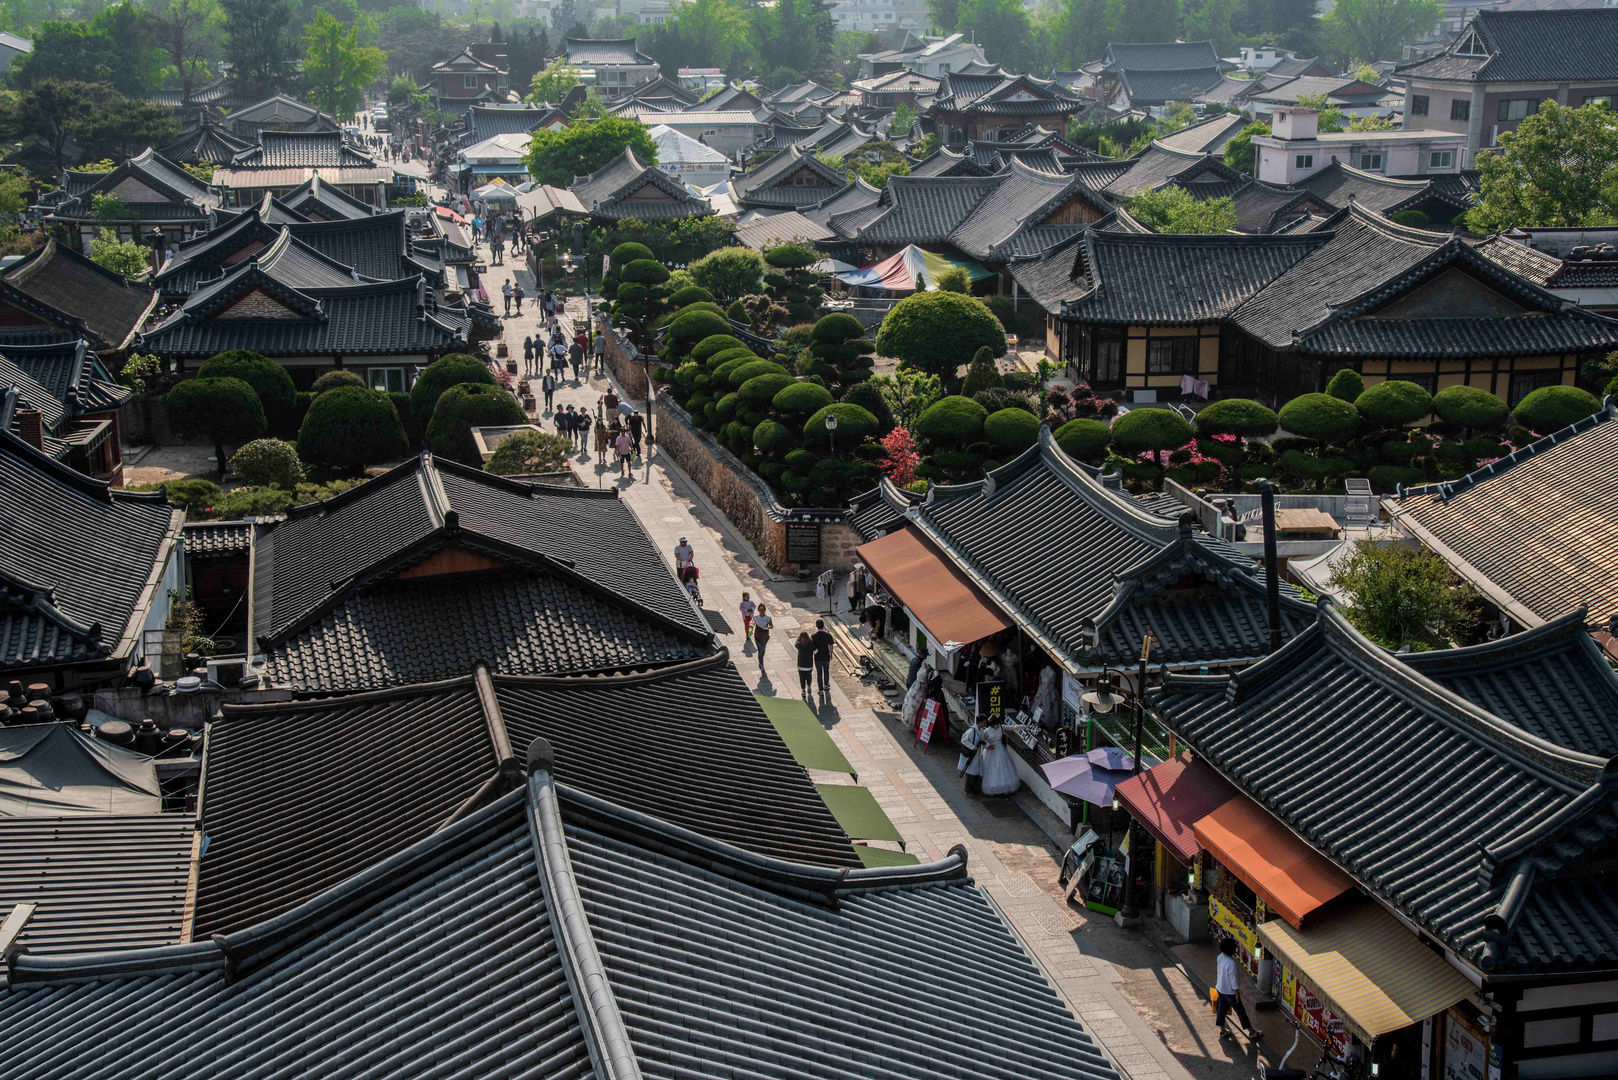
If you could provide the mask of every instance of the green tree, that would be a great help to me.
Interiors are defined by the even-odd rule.
[[[1391,427],[1406,425],[1431,414],[1433,407],[1433,398],[1418,384],[1403,380],[1387,380],[1369,387],[1353,402],[1357,411],[1368,420],[1379,425]]]
[[[135,241],[119,241],[116,231],[102,227],[98,237],[92,240],[90,256],[91,260],[104,268],[131,278],[140,276],[150,270],[152,254],[150,249]]]
[[[1326,386],[1325,393],[1335,398],[1353,404],[1365,391],[1365,383],[1360,374],[1352,368],[1342,368],[1333,374]]]
[[[1074,459],[1092,462],[1101,457],[1112,441],[1111,430],[1107,424],[1093,419],[1077,418],[1064,424],[1053,433],[1053,437],[1063,452]]]
[[[1002,381],[994,354],[987,346],[977,349],[970,363],[961,388],[962,396],[973,397],[982,391],[1002,386]]]
[[[1341,110],[1337,105],[1330,103],[1325,93],[1299,95],[1298,106],[1317,110],[1317,128],[1322,133],[1335,133],[1343,130],[1343,119]]]
[[[109,96],[92,105],[76,126],[74,137],[87,157],[124,159],[138,153],[147,147],[171,141],[178,134],[180,125],[174,110],[152,102],[116,96]]]
[[[674,7],[670,20],[674,29],[681,37],[697,46],[702,62],[685,66],[714,66],[732,70],[744,67],[756,55],[746,8],[735,0],[691,0]]]
[[[534,104],[560,103],[569,91],[581,81],[579,69],[567,61],[565,57],[554,58],[543,70],[536,73],[532,78],[526,100]]]
[[[467,383],[497,384],[494,376],[485,362],[470,354],[449,354],[429,364],[417,378],[410,391],[410,410],[416,425],[424,430],[433,413],[439,397],[452,386]]]
[[[132,2],[108,5],[87,22],[45,21],[35,34],[33,51],[13,70],[17,86],[26,88],[46,80],[76,80],[105,83],[119,94],[141,98],[155,91],[161,83],[163,55],[152,41],[146,12]]]
[[[1346,130],[1352,132],[1359,132],[1393,130],[1396,125],[1389,119],[1379,116],[1364,116],[1352,119],[1346,126]]]
[[[428,445],[434,454],[477,467],[482,467],[482,459],[472,435],[473,427],[517,425],[527,422],[526,415],[510,392],[497,385],[466,383],[449,388],[439,397],[426,433]],[[329,396],[323,395],[316,405]]]
[[[1575,386],[1553,385],[1532,391],[1519,402],[1513,411],[1516,422],[1527,427],[1536,434],[1545,435],[1558,431],[1596,412],[1601,404],[1592,394]]]
[[[916,118],[916,112],[908,105],[902,102],[896,107],[888,127],[887,132],[889,139],[901,139],[909,136],[913,128]]]
[[[1323,448],[1330,440],[1347,438],[1359,425],[1359,414],[1352,404],[1323,393],[1311,393],[1292,399],[1280,410],[1278,417],[1281,427],[1298,436],[1316,441]]]
[[[232,62],[231,74],[241,95],[251,100],[266,98],[276,93],[287,80],[293,57],[293,47],[289,32],[291,21],[291,0],[219,0],[224,15],[223,28]]]
[[[1443,0],[1336,0],[1321,21],[1327,37],[1340,53],[1366,62],[1400,59],[1403,45],[1430,33],[1438,23],[1443,11]]]
[[[1029,66],[1032,38],[1028,12],[1021,0],[958,0],[956,31],[968,33],[996,63],[1007,65],[1012,70],[1024,70]]]
[[[1247,175],[1256,175],[1256,149],[1251,142],[1254,137],[1269,137],[1272,133],[1270,125],[1262,123],[1250,123],[1244,127],[1226,143],[1223,152],[1224,163]]]
[[[765,269],[764,257],[754,249],[739,246],[723,248],[712,252],[690,264],[689,271],[693,279],[701,286],[719,297],[732,300],[758,292]]]
[[[1158,232],[1172,234],[1211,234],[1228,232],[1236,227],[1237,219],[1232,199],[1228,197],[1199,200],[1184,188],[1175,185],[1141,193],[1129,200],[1128,211],[1144,224]]]
[[[958,267],[952,267],[939,275],[935,284],[939,290],[962,294],[968,294],[970,290],[970,278],[964,268]]]
[[[1243,5],[1239,0],[1187,0],[1184,11],[1185,41],[1211,40],[1220,56],[1233,55],[1243,42],[1244,35],[1235,28],[1235,22],[1244,16]]]
[[[267,421],[273,430],[281,430],[288,427],[296,398],[296,390],[289,374],[279,363],[261,354],[247,350],[228,350],[210,358],[202,364],[198,371],[198,378],[233,378],[242,380],[252,386],[263,405]]]
[[[224,448],[227,442],[243,443],[258,438],[266,429],[265,415],[258,395],[248,383],[236,378],[194,378],[179,383],[166,397],[171,423],[181,432],[207,438],[214,443],[218,475],[223,478],[228,460]]]
[[[1051,0],[1037,8],[1034,17],[1036,36],[1050,50],[1053,67],[1075,71],[1082,64],[1101,56],[1110,37],[1108,18],[1110,9],[1108,0]]]
[[[484,466],[486,472],[502,475],[522,475],[565,471],[572,447],[570,440],[559,435],[536,431],[526,431],[512,434],[501,439],[492,457]]]
[[[1108,0],[1109,23],[1115,31],[1112,40],[1130,42],[1156,42],[1173,41],[1178,38],[1181,13],[1179,0]]]
[[[1618,222],[1618,134],[1611,111],[1597,103],[1574,109],[1545,100],[1537,113],[1523,120],[1514,131],[1500,135],[1501,152],[1478,156],[1482,200],[1466,216],[1467,225],[1476,232],[1493,233],[1517,227],[1567,227],[1609,225]]]
[[[1458,578],[1443,559],[1427,549],[1389,545],[1361,540],[1333,570],[1330,584],[1344,591],[1351,600],[1342,613],[1356,628],[1383,647],[1393,650],[1408,646],[1417,650],[1463,643],[1476,623],[1476,591]]]
[[[946,387],[954,387],[960,367],[970,362],[979,347],[987,346],[994,356],[1003,356],[1007,348],[1004,328],[981,302],[954,292],[918,292],[894,305],[882,323],[876,339],[877,354],[900,360],[907,365],[939,376]]]
[[[1113,444],[1128,454],[1151,452],[1160,471],[1165,467],[1164,452],[1174,450],[1192,441],[1194,436],[1190,424],[1176,413],[1167,409],[1137,408],[1117,418],[1112,425]]]
[[[350,117],[362,106],[366,89],[387,71],[387,55],[382,49],[361,44],[359,23],[347,28],[333,16],[322,9],[307,26],[302,37],[305,47],[302,70],[305,92],[311,103],[338,118]]]
[[[8,140],[33,139],[50,154],[59,171],[66,167],[65,146],[77,137],[78,132],[97,104],[107,99],[110,92],[106,85],[75,80],[45,79],[33,84],[18,94],[12,107],[0,115],[0,133]]]
[[[941,34],[947,35],[955,32],[958,20],[960,0],[927,0],[927,4],[931,28]]]
[[[152,41],[163,53],[180,87],[183,101],[189,101],[193,86],[207,77],[206,60],[217,48],[219,27],[222,17],[217,0],[167,0],[166,4],[160,0],[152,5],[149,24]]]
[[[656,164],[657,149],[645,125],[633,119],[614,116],[605,116],[595,120],[576,123],[561,131],[542,130],[533,134],[525,162],[531,175],[540,183],[566,187],[572,184],[575,177],[591,173],[611,163],[628,147],[642,162]]]
[[[409,444],[397,409],[386,394],[363,387],[344,386],[320,394],[311,404],[298,433],[297,447],[300,458],[312,465],[338,473],[357,474],[366,466],[395,460],[409,453]]]
[[[1462,384],[1446,388],[1433,397],[1434,409],[1442,420],[1462,427],[1469,437],[1479,428],[1496,428],[1506,420],[1509,410],[1505,402],[1488,391]]]
[[[1196,424],[1198,431],[1204,435],[1231,434],[1247,438],[1269,436],[1277,430],[1279,423],[1276,413],[1258,402],[1246,399],[1228,398],[1213,402],[1197,413]]]
[[[274,438],[261,438],[243,445],[230,459],[230,469],[242,483],[252,486],[272,486],[292,490],[304,479],[302,465],[294,443]]]

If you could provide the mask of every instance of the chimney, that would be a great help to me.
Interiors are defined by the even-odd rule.
[[[37,450],[44,452],[43,413],[39,410],[28,408],[17,408],[14,413],[19,436]]]
[[[1277,106],[1273,114],[1272,121],[1272,129],[1274,137],[1284,140],[1312,140],[1318,136],[1318,111],[1310,108]]]

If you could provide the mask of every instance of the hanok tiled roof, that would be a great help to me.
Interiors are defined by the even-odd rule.
[[[596,67],[606,65],[644,66],[656,63],[652,58],[638,52],[635,38],[609,39],[584,39],[568,37],[564,39],[564,55],[571,64],[586,67]]]
[[[475,56],[469,45],[452,57],[433,64],[429,70],[436,73],[466,73],[479,72],[494,73],[506,70],[493,63]]]
[[[867,79],[858,80],[850,84],[852,89],[868,94],[875,93],[908,93],[928,95],[937,93],[942,84],[942,79],[905,68]]]
[[[809,866],[756,856],[573,788],[567,760],[539,745],[524,789],[504,796],[279,918],[172,950],[112,953],[62,962],[16,957],[0,1007],[10,1071],[20,1079],[102,1077],[130,1060],[159,1061],[174,1078],[250,1073],[413,1078],[456,1072],[540,1080],[601,1076],[655,1080],[768,1080],[788,1073],[806,1080],[878,1075],[894,1080],[971,1080],[1036,1072],[1050,1080],[1116,1080],[1117,1073],[968,874],[960,851],[935,864],[866,870]],[[989,1000],[1000,1012],[966,1038],[937,1018],[980,1011]],[[189,1024],[150,1022],[156,1001]]]
[[[227,115],[221,120],[222,124],[240,136],[252,137],[262,127],[284,130],[316,130],[337,131],[339,126],[329,115],[308,105],[283,95],[276,95],[262,101],[246,106]]]
[[[974,258],[1001,261],[1020,256],[1035,256],[1085,227],[1079,224],[1046,225],[1045,218],[1077,198],[1097,217],[1111,211],[1111,205],[1090,191],[1077,177],[1037,170],[1014,160],[998,178],[998,185],[951,235],[951,243]]]
[[[1200,97],[1206,92],[1222,85],[1224,81],[1223,70],[1215,66],[1189,70],[1147,71],[1124,69],[1117,72],[1130,103],[1137,106],[1165,104],[1170,101],[1187,101]]]
[[[230,164],[233,169],[258,168],[272,169],[293,168],[374,167],[377,163],[375,158],[348,144],[344,135],[338,131],[289,131],[265,130],[258,133],[258,142],[236,156]]]
[[[1338,161],[1299,181],[1294,186],[1315,195],[1337,209],[1345,209],[1351,201],[1364,208],[1390,216],[1401,211],[1431,200],[1450,201],[1436,190],[1429,181],[1397,180],[1359,170]]]
[[[1227,544],[1144,510],[1126,495],[1112,490],[1058,448],[1048,428],[1041,427],[1039,443],[980,483],[937,489],[908,521],[944,552],[1051,655],[1078,671],[1124,660],[1139,651],[1140,635],[1128,636],[1149,622],[1165,645],[1164,663],[1193,664],[1261,657],[1268,642],[1261,568]],[[1284,633],[1292,634],[1306,624],[1309,608],[1283,585]],[[1203,583],[1179,593],[1176,583],[1193,574]]]
[[[694,111],[747,109],[751,110],[759,108],[765,103],[750,91],[730,83],[714,95],[689,107]]]
[[[19,670],[85,661],[128,658],[142,630],[134,621],[153,600],[159,574],[178,535],[183,514],[154,493],[130,493],[83,475],[45,456],[8,431],[0,430],[0,517],[8,526],[0,531],[0,670]]]
[[[1229,181],[1244,178],[1242,174],[1226,165],[1217,157],[1205,153],[1177,150],[1155,139],[1148,148],[1130,162],[1127,170],[1106,185],[1104,192],[1112,197],[1130,197],[1177,182],[1183,186],[1199,181]]]
[[[183,130],[175,140],[157,149],[158,154],[172,161],[181,163],[226,165],[252,145],[249,141],[238,137],[204,116],[200,123]]]
[[[1313,212],[1328,215],[1337,209],[1310,193],[1293,188],[1274,185],[1248,178],[1243,180],[1226,182],[1191,182],[1182,187],[1200,201],[1230,197],[1236,217],[1235,231],[1252,234],[1279,232],[1287,225]]]
[[[25,902],[39,905],[16,942],[33,955],[77,954],[176,944],[180,939],[196,824],[194,814],[93,814],[53,817],[0,817],[0,910]]]
[[[1210,40],[1191,42],[1114,42],[1106,45],[1104,70],[1182,71],[1200,68],[1226,66]]]
[[[657,169],[642,163],[630,148],[625,148],[623,154],[608,165],[584,177],[575,177],[570,189],[592,216],[609,220],[634,219],[642,221],[704,216],[714,212],[706,201],[689,193],[680,182]]]
[[[0,401],[0,421],[15,433],[19,431],[16,405],[41,411],[47,452],[61,461],[70,449],[63,441],[72,422],[85,414],[114,410],[130,399],[133,391],[114,382],[82,338],[74,340],[37,345],[0,345],[0,387],[16,389],[15,405]]]
[[[1293,57],[1280,59],[1268,69],[1268,73],[1283,76],[1306,75],[1330,75],[1329,71],[1324,69],[1328,66],[1318,57],[1303,58]]]
[[[1054,314],[1060,312],[1063,304],[1080,298],[1090,291],[1082,242],[1084,238],[1081,232],[1054,245],[1038,258],[1013,263],[1009,271],[1022,291],[1045,311]]]
[[[183,536],[187,553],[191,557],[218,557],[245,554],[250,551],[253,525],[250,521],[199,521],[186,523],[183,528]]]
[[[1447,53],[1399,67],[1396,74],[1405,78],[1503,82],[1555,83],[1564,82],[1609,82],[1618,80],[1618,12],[1605,8],[1593,10],[1478,11]],[[1457,52],[1470,38],[1475,30],[1489,56],[1461,55]]]
[[[904,517],[898,507],[913,505],[921,500],[922,496],[900,489],[884,476],[878,487],[855,496],[850,502],[850,515],[847,523],[865,542],[876,539],[903,523]]]
[[[99,348],[112,351],[126,347],[156,304],[157,295],[149,286],[131,282],[52,239],[0,273],[0,296],[13,301],[26,298],[21,306],[42,316],[44,321],[68,330],[80,328],[92,336]]]
[[[829,227],[832,218],[877,206],[881,199],[881,190],[857,177],[838,192],[812,205],[798,208],[799,213],[818,224]]]
[[[1163,146],[1171,150],[1201,154],[1220,153],[1227,142],[1251,121],[1239,113],[1226,113],[1196,123],[1157,140]]]
[[[218,205],[219,199],[209,186],[150,148],[134,157],[125,160],[109,173],[76,174],[70,171],[64,176],[64,187],[70,195],[51,212],[55,218],[66,220],[94,220],[93,201],[97,194],[115,195],[125,203],[139,221],[189,220],[204,217],[209,208]]]
[[[917,244],[945,242],[1002,182],[998,178],[979,177],[919,178],[893,176],[883,190],[880,203],[859,221],[858,228],[847,230],[835,217],[829,225],[841,234],[864,243]]]
[[[539,126],[552,120],[558,113],[554,108],[526,104],[521,106],[472,106],[468,111],[469,126],[471,133],[470,142],[477,143],[501,134],[529,134]]]
[[[1618,474],[1618,405],[1609,404],[1593,415],[1458,480],[1408,489],[1383,503],[1397,522],[1443,556],[1484,595],[1521,625],[1535,626],[1583,605],[1601,620],[1618,612],[1618,506],[1611,497]]]
[[[974,155],[966,153],[958,153],[942,147],[912,168],[908,175],[918,177],[986,176],[997,170],[997,168],[984,168],[978,164]]]
[[[793,210],[753,218],[736,226],[734,237],[737,244],[760,251],[786,241],[813,242],[819,240],[831,239],[836,235],[829,229]]]
[[[997,68],[983,74],[956,72],[946,73],[942,86],[927,108],[930,113],[962,113],[992,116],[1035,116],[1066,115],[1081,112],[1093,104],[1092,100],[1074,95],[1059,84],[1027,75],[1014,74]]]
[[[1588,865],[1592,853],[1618,834],[1618,800],[1608,779],[1607,760],[1551,744],[1445,688],[1360,635],[1341,615],[1327,607],[1315,626],[1263,661],[1226,679],[1170,676],[1151,703],[1185,744],[1356,880],[1360,887],[1432,935],[1476,969],[1493,974],[1610,968],[1618,958],[1618,913],[1612,906],[1609,872]],[[1562,879],[1541,904],[1524,904],[1547,878]],[[1556,911],[1560,889],[1580,902]]]
[[[815,152],[795,145],[775,154],[767,161],[732,181],[732,190],[738,204],[746,206],[801,207],[821,202],[847,185],[848,181],[845,176],[820,160]],[[803,169],[814,175],[816,183],[809,185],[782,182]]]
[[[339,187],[322,179],[318,173],[311,176],[300,186],[280,197],[280,203],[311,221],[332,221],[361,218],[377,214],[378,209],[350,195]]]
[[[483,667],[449,680],[296,704],[229,706],[213,726],[201,819],[211,846],[198,878],[196,922],[198,935],[231,930],[279,914],[432,833],[479,793],[499,794],[521,777],[513,749],[545,737],[582,790],[762,854],[833,866],[859,865],[846,837],[722,650],[709,658],[648,673],[598,678],[517,678],[492,675]],[[355,774],[358,769],[378,779],[409,774],[410,782],[376,787]],[[624,739],[631,726],[658,733],[654,739]]]

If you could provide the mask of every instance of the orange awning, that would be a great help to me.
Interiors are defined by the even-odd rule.
[[[940,646],[949,643],[969,644],[1010,628],[1013,624],[995,608],[957,568],[931,546],[913,527],[908,526],[855,549],[860,558],[895,598],[905,605]]]
[[[1277,914],[1299,929],[1310,914],[1354,887],[1352,878],[1315,851],[1249,797],[1238,794],[1194,823],[1193,830],[1199,843],[1249,887]]]
[[[1201,849],[1193,830],[1194,824],[1237,794],[1235,788],[1204,761],[1183,755],[1161,763],[1127,780],[1116,788],[1116,797],[1134,819],[1168,849],[1181,863],[1190,863]]]

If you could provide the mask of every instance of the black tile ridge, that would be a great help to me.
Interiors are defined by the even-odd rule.
[[[1540,653],[1547,652],[1567,641],[1589,646],[1595,656],[1601,656],[1601,650],[1586,631],[1588,605],[1582,604],[1566,613],[1532,628],[1474,645],[1404,655],[1399,659],[1418,671],[1460,669],[1489,665],[1499,654],[1508,654],[1513,661],[1522,659],[1527,648],[1537,648]],[[1602,662],[1618,687],[1618,673]]]
[[[407,460],[382,474],[328,498],[295,505],[288,508],[282,520],[288,522],[310,516],[323,516],[378,490],[421,467],[423,460],[429,456],[425,450],[416,456]],[[281,522],[263,522],[261,528],[267,531],[272,529]]]
[[[543,675],[492,673],[492,683],[496,690],[505,685],[530,688],[566,690],[576,689],[586,679],[593,688],[641,685],[679,678],[725,667],[731,662],[728,646],[720,646],[713,654],[695,659],[676,661],[659,665],[636,665],[636,670],[601,669],[570,674],[547,674]]]
[[[40,451],[7,429],[0,428],[0,448],[22,458],[37,470],[49,474],[51,478],[90,497],[103,502],[125,501],[136,502],[167,503],[166,493],[163,488],[153,492],[132,492],[111,488],[110,482],[97,480],[76,470]]]
[[[498,696],[492,680],[489,664],[480,662],[475,665],[473,678],[480,706],[487,728],[496,759],[504,771],[508,762],[517,761],[505,723]]]
[[[1394,497],[1401,502],[1410,497],[1432,495],[1443,502],[1509,470],[1512,466],[1549,450],[1570,438],[1590,429],[1599,424],[1618,417],[1618,397],[1609,397],[1604,400],[1602,409],[1559,430],[1516,450],[1510,455],[1480,468],[1456,480],[1416,486],[1406,489],[1401,486]]]
[[[292,701],[276,701],[252,703],[221,703],[220,717],[225,721],[254,719],[264,716],[279,716],[291,713],[325,712],[338,707],[344,708],[376,702],[435,695],[448,690],[474,688],[476,676],[470,673],[441,680],[408,684],[355,692],[332,692],[318,698],[300,697]]]
[[[1117,589],[1113,603],[1094,618],[1097,626],[1102,626],[1139,595],[1152,596],[1161,592],[1160,588],[1149,589],[1143,580],[1154,567],[1181,559],[1195,560],[1205,566],[1220,584],[1261,596],[1266,595],[1266,585],[1257,573],[1258,565],[1242,556],[1233,555],[1198,540],[1194,533],[1196,522],[1195,514],[1188,509],[1176,522],[1178,534],[1174,540],[1114,576]],[[1313,616],[1317,609],[1282,582],[1280,596],[1281,606],[1305,617]]]

